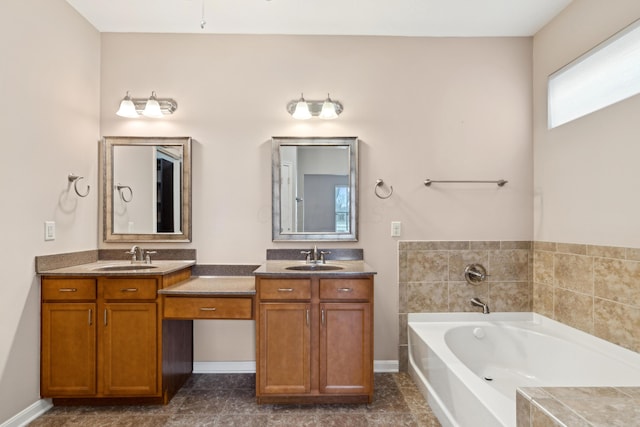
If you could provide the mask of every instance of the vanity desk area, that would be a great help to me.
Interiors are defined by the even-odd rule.
[[[41,396],[53,399],[54,404],[97,404],[168,403],[191,374],[193,365],[193,319],[252,319],[255,289],[253,276],[233,277],[191,277],[191,270],[196,261],[154,261],[150,264],[133,264],[127,261],[98,261],[89,263],[40,271],[42,295],[41,342]]]

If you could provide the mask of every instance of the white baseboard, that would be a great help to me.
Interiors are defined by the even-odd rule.
[[[193,373],[201,374],[208,373],[256,373],[256,361],[226,361],[224,362],[193,362]]]
[[[26,425],[47,411],[53,406],[50,399],[40,399],[25,409],[8,420],[0,424],[0,427],[21,427]]]
[[[193,373],[199,374],[210,373],[255,373],[256,369],[256,365],[255,361],[240,361],[234,362],[232,361],[226,362],[193,362]],[[374,362],[374,372],[398,372],[399,368],[398,360],[378,360]]]

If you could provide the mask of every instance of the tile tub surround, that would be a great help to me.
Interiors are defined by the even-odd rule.
[[[470,298],[477,297],[487,303],[492,311],[532,311],[532,293],[531,278],[533,274],[532,245],[531,241],[400,241],[399,246],[399,370],[406,373],[408,365],[407,340],[407,313],[423,312],[427,313],[442,312],[477,311],[469,302]],[[480,285],[469,285],[465,280],[463,274],[465,266],[472,263],[479,263],[485,266],[489,275],[486,281]]]
[[[640,249],[547,242],[534,242],[533,249],[533,311],[634,351],[640,352]]]
[[[640,425],[640,387],[602,387],[584,388],[562,387],[542,387],[538,388],[524,388],[517,391],[516,401],[517,411],[517,427],[589,426],[596,427],[605,427],[618,426],[623,427]]]

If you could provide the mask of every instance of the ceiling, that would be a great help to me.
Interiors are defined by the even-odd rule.
[[[530,36],[534,34],[569,4],[573,0],[67,0],[73,7],[101,32],[203,33],[234,34],[363,35],[430,37],[479,37]],[[203,10],[206,23],[202,30]]]

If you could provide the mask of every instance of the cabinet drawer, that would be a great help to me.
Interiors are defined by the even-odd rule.
[[[320,299],[325,300],[370,300],[372,293],[372,281],[369,279],[320,279]]]
[[[156,299],[157,291],[157,280],[152,278],[138,278],[124,279],[120,278],[118,279],[105,279],[100,281],[104,299],[111,300],[148,299],[152,300]]]
[[[178,319],[252,319],[252,298],[246,297],[165,297],[164,302],[164,317]]]
[[[41,291],[43,300],[94,300],[96,297],[96,283],[95,279],[84,278],[82,279],[65,279],[43,278]]]
[[[261,279],[258,283],[258,295],[261,300],[307,300],[311,298],[311,284],[309,279]]]

